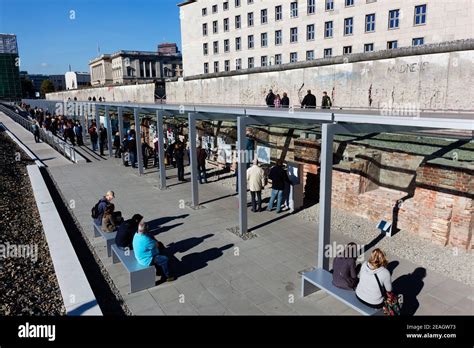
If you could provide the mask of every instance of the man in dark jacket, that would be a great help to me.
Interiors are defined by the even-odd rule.
[[[104,148],[107,141],[107,132],[103,124],[101,124],[99,130],[99,141],[100,155],[103,156],[104,154]]]
[[[331,98],[328,96],[326,91],[324,91],[323,94],[321,106],[322,109],[330,109],[332,105]]]
[[[267,211],[271,211],[273,208],[273,204],[276,197],[277,199],[277,203],[276,212],[279,213],[281,212],[281,208],[283,197],[283,192],[285,187],[285,183],[291,183],[287,173],[283,167],[283,161],[278,159],[275,166],[271,168],[268,178],[272,181],[272,191]]]
[[[179,181],[186,181],[184,177],[184,144],[180,142],[178,142],[175,147],[174,152],[174,157],[176,161],[177,170],[178,178]]]
[[[127,143],[128,147],[129,159],[130,166],[135,167],[137,159],[137,154],[136,135],[135,130],[131,130],[130,129]]]
[[[286,91],[285,93],[284,91],[283,96],[281,100],[281,104],[282,108],[289,108],[290,101],[288,97]]]
[[[301,105],[302,108],[316,108],[316,98],[311,92],[311,90],[308,90],[307,93],[302,102]]]
[[[203,184],[203,178],[205,183],[208,183],[206,173],[206,164],[207,154],[205,150],[200,146],[198,146],[197,149],[197,159],[199,178],[200,184]]]
[[[265,100],[268,107],[274,107],[274,105],[275,95],[271,89],[270,89],[268,94],[267,95]]]
[[[127,248],[129,249],[133,249],[133,245],[132,245],[134,234],[137,232],[139,223],[144,218],[140,214],[136,214],[130,219],[125,221],[118,227],[116,236],[115,241],[117,246],[123,249]]]
[[[115,195],[113,191],[108,191],[105,196],[100,199],[99,201],[98,210],[98,214],[97,218],[94,219],[95,224],[99,226],[103,225],[102,224],[102,218],[105,211],[107,207],[114,198]]]
[[[340,288],[348,290],[353,290],[356,288],[358,281],[356,266],[356,260],[359,255],[359,251],[357,245],[351,241],[345,248],[344,252],[338,255],[334,258],[333,267],[333,285]]]

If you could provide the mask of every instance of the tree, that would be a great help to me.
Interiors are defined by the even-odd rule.
[[[50,80],[47,79],[42,82],[40,89],[41,94],[43,97],[48,93],[54,92],[55,90],[54,86],[51,80]]]
[[[22,94],[24,98],[34,98],[35,94],[35,89],[33,84],[31,80],[27,79],[21,79],[21,82]]]

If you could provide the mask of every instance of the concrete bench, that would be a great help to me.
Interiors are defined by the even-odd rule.
[[[112,255],[111,250],[112,245],[115,244],[115,240],[116,234],[118,232],[106,232],[102,231],[101,226],[97,225],[94,221],[93,223],[94,235],[96,238],[101,236],[105,239],[106,243],[107,251],[107,256],[109,257]]]
[[[303,273],[301,286],[302,298],[316,291],[323,290],[355,310],[364,315],[374,315],[381,311],[381,309],[375,309],[365,305],[358,300],[355,294],[355,291],[342,289],[334,286],[332,283],[333,276],[330,272],[323,269],[316,269],[314,271]]]
[[[133,293],[139,291],[150,288],[155,286],[156,278],[156,270],[154,266],[144,266],[138,263],[134,255],[133,250],[123,250],[115,244],[112,247],[112,260],[114,264],[121,262],[124,266],[128,272],[130,276],[130,280],[129,293]]]

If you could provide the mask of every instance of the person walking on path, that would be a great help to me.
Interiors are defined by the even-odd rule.
[[[100,155],[103,156],[104,156],[104,150],[107,140],[107,131],[105,128],[103,124],[101,124],[99,130],[99,141]]]
[[[276,163],[276,165],[272,167],[268,176],[271,181],[272,179],[272,190],[270,199],[269,204],[266,211],[271,211],[273,208],[273,204],[276,197],[277,200],[276,212],[280,214],[283,198],[283,192],[285,187],[285,183],[287,182],[291,183],[287,173],[283,167],[283,162],[280,158]]]
[[[274,107],[277,108],[281,108],[281,98],[279,94],[277,94],[274,100]]]
[[[135,168],[136,163],[137,159],[137,149],[136,138],[136,134],[135,130],[130,130],[130,131],[127,143],[128,147],[129,159],[129,163],[132,168]]]
[[[82,135],[83,130],[82,126],[79,121],[76,121],[75,125],[73,129],[74,133],[76,137],[78,146],[82,146],[84,145],[83,138],[83,133]]]
[[[308,89],[307,94],[304,98],[301,104],[301,108],[316,108],[316,98],[311,92],[311,90],[309,90]]]
[[[324,91],[323,94],[321,106],[322,109],[330,109],[332,105],[332,103],[331,99],[328,95],[326,91]]]
[[[281,99],[281,104],[282,108],[289,108],[290,101],[288,97],[286,91],[285,93],[284,91],[283,96]]]
[[[38,143],[40,142],[40,129],[38,121],[35,121],[32,126],[33,133],[35,142]]]
[[[251,195],[252,212],[261,212],[262,203],[261,192],[265,185],[265,177],[263,169],[258,165],[258,160],[254,158],[252,167],[247,169],[247,179]]]
[[[205,183],[208,183],[207,179],[206,170],[206,164],[207,154],[205,150],[200,146],[198,146],[197,151],[197,158],[198,168],[199,178],[200,184],[203,184],[203,179]]]
[[[182,142],[178,142],[175,147],[174,152],[174,157],[176,161],[177,170],[178,178],[179,181],[186,181],[184,177],[184,145]]]
[[[274,103],[275,95],[271,89],[270,89],[268,94],[267,95],[265,100],[268,107],[274,107]]]
[[[98,146],[98,134],[95,125],[92,125],[89,129],[89,133],[92,146],[92,149],[94,152],[97,151]]]

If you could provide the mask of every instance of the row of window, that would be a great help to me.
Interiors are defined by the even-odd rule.
[[[414,25],[422,25],[426,23],[426,5],[415,6],[414,21]],[[398,29],[400,21],[400,9],[389,10],[388,17],[388,29]],[[372,13],[365,16],[365,32],[375,32],[376,13]],[[344,18],[344,32],[346,36],[352,34],[354,23],[354,17]],[[253,12],[247,13],[247,23],[248,27],[254,26],[254,17]],[[230,31],[230,18],[223,18],[223,28],[224,32]],[[268,21],[267,10],[263,9],[261,15],[261,23],[265,25]],[[242,25],[241,16],[237,15],[235,18],[235,29],[241,29]],[[212,30],[213,34],[218,34],[219,30],[219,25],[217,20],[212,22]],[[208,36],[208,23],[202,23],[202,32],[203,36]],[[333,21],[324,22],[325,24],[332,36],[332,31]]]
[[[261,57],[260,62],[260,66],[278,65],[283,64],[283,58],[282,54],[276,54],[270,57],[266,55]],[[424,44],[424,37],[416,38],[412,40],[412,46],[419,46]],[[393,49],[398,48],[398,40],[387,41],[387,49]],[[289,56],[289,62],[292,63],[298,62],[298,52],[291,52]],[[333,54],[333,48],[326,48],[323,52],[323,58],[331,58]],[[306,53],[306,60],[315,60],[315,50],[308,50]],[[374,51],[374,43],[364,44],[364,52],[370,52]],[[237,58],[235,61],[235,70],[239,70],[243,68],[241,58]],[[352,46],[343,46],[343,55],[352,54]],[[248,69],[255,67],[255,61],[254,57],[249,57],[247,67]],[[230,60],[224,60],[224,71],[230,71]],[[214,61],[214,68],[213,72],[219,72],[219,61]],[[204,72],[205,74],[209,73],[209,64],[207,61],[204,65]]]
[[[312,14],[316,13],[316,0],[306,0],[306,4],[307,14]],[[298,1],[292,1],[290,4],[290,17],[298,17]],[[334,11],[334,0],[325,0],[325,4],[324,7],[326,11]],[[345,7],[351,7],[355,5],[355,0],[345,0]],[[229,10],[229,1],[224,1],[222,6],[224,11]],[[218,5],[214,4],[211,8],[213,14],[218,13]],[[234,4],[236,8],[241,7],[241,0],[234,0]],[[206,16],[208,13],[206,8],[202,8],[202,16]],[[252,0],[247,0],[247,4],[252,4],[255,2]],[[376,2],[376,0],[366,0],[366,3]],[[281,13],[282,5],[277,6]]]
[[[315,24],[307,25],[306,32],[306,40],[311,41],[315,40]],[[274,33],[274,43],[276,47],[283,44],[283,30],[276,30]],[[331,21],[325,23],[324,33],[324,37],[328,38],[332,37],[333,31],[333,22]],[[298,27],[290,28],[290,35],[289,39],[290,43],[298,43]],[[269,46],[269,36],[266,32],[260,34],[260,47],[265,48]],[[344,35],[351,35],[353,28],[353,22],[345,21]],[[255,35],[247,35],[247,48],[251,49],[255,48]],[[230,39],[225,39],[223,42],[223,49],[226,54],[231,51],[231,44]],[[234,43],[235,47],[235,51],[240,51],[242,48],[242,37],[236,37]],[[212,44],[212,50],[213,54],[219,54],[219,41],[214,41]],[[203,43],[203,55],[209,55],[209,43]]]

